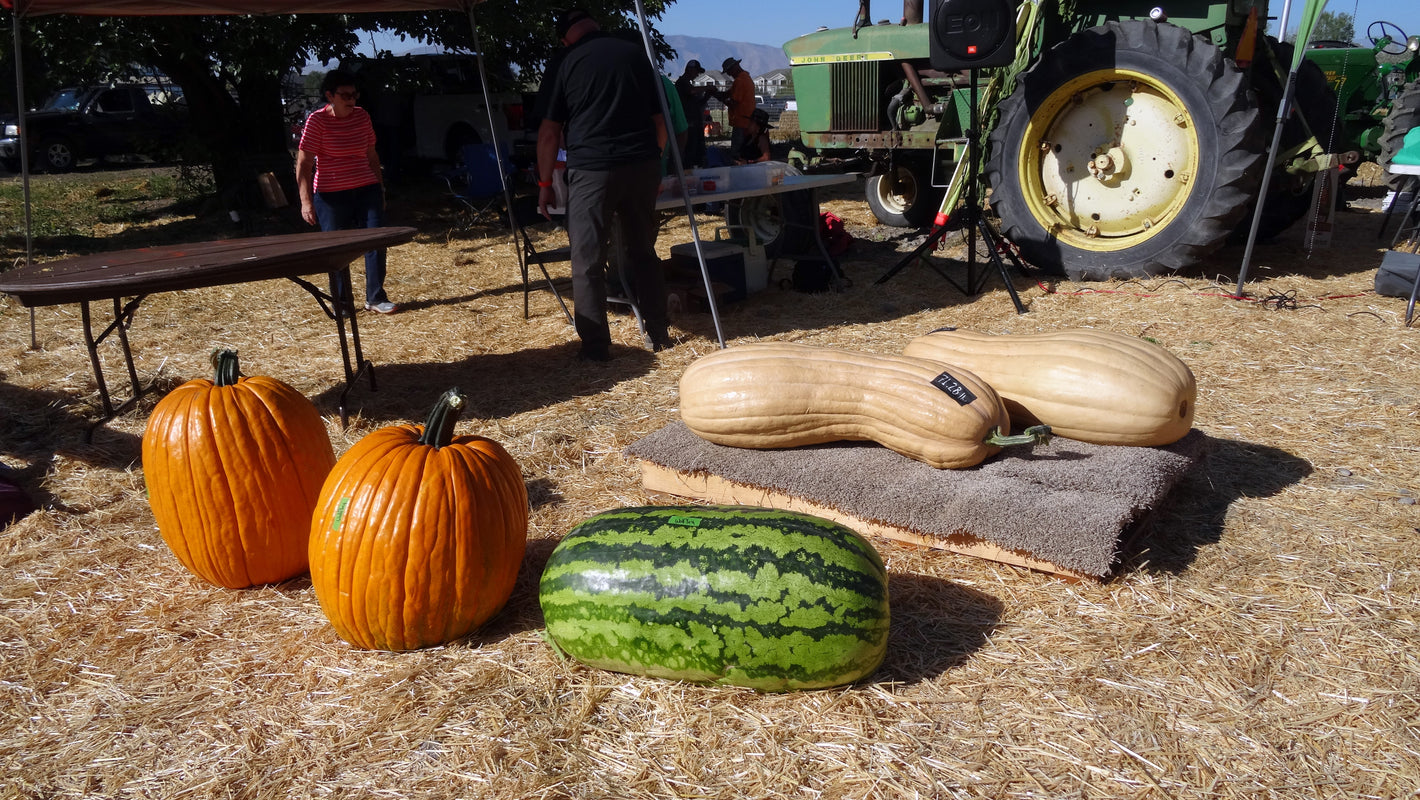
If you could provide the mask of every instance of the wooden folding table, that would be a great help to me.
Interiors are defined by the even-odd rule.
[[[349,287],[349,262],[364,252],[409,242],[417,231],[410,227],[385,227],[165,245],[88,255],[28,265],[0,274],[0,292],[14,295],[27,307],[80,303],[85,340],[105,414],[95,425],[103,424],[136,403],[145,391],[139,382],[126,332],[144,298],[155,293],[284,278],[291,280],[311,294],[337,326],[347,385],[340,395],[339,408],[343,425],[347,420],[346,398],[361,374],[367,375],[372,390],[376,389],[372,363],[363,357],[353,306],[347,297],[343,307],[329,292],[300,277],[317,274],[342,275]],[[132,396],[117,406],[112,402],[97,349],[102,341],[116,332],[132,386]],[[104,300],[113,301],[113,321],[94,336],[89,303]]]

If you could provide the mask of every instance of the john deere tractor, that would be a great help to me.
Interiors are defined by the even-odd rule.
[[[934,69],[930,27],[921,2],[906,0],[901,21],[872,23],[868,0],[860,0],[856,25],[801,36],[783,46],[791,61],[806,163],[865,170],[867,202],[882,223],[911,226],[929,224],[968,149],[968,133],[984,142],[981,173],[989,186],[989,201],[1005,234],[1031,263],[1047,271],[1085,279],[1155,275],[1194,265],[1250,223],[1259,196],[1266,190],[1262,236],[1280,231],[1307,213],[1313,180],[1322,171],[1384,150],[1386,119],[1399,128],[1415,105],[1415,58],[1387,83],[1389,98],[1368,110],[1375,145],[1362,147],[1354,130],[1334,123],[1338,101],[1323,69],[1308,59],[1296,78],[1296,111],[1284,123],[1273,176],[1262,174],[1293,49],[1266,35],[1267,0],[1028,0],[1018,8],[1013,65],[984,70]],[[972,131],[969,99],[972,77],[977,75],[980,117]],[[1404,37],[1391,26],[1376,47],[1391,48]],[[1411,54],[1420,44],[1417,36],[1407,41]]]
[[[1306,55],[1307,60],[1320,68],[1337,98],[1337,130],[1349,163],[1357,157],[1387,167],[1408,130],[1420,126],[1420,36],[1409,36],[1390,22],[1376,21],[1367,28],[1368,48],[1354,43],[1330,40],[1313,41]]]

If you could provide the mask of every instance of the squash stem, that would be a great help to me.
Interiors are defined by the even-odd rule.
[[[228,349],[215,349],[211,356],[211,362],[214,369],[214,385],[220,387],[237,385],[240,375],[238,355],[236,351]]]
[[[1001,447],[1017,445],[1047,444],[1052,437],[1051,428],[1047,425],[1027,427],[1020,435],[1003,435],[999,427],[994,429],[984,441],[986,444]]]
[[[419,443],[437,448],[449,445],[452,441],[454,428],[462,411],[466,405],[466,395],[456,388],[451,388],[444,393],[434,405],[426,419],[423,432],[419,439]]]

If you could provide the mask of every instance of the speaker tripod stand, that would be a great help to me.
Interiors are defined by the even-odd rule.
[[[875,281],[874,285],[883,284],[908,266],[920,260],[966,296],[979,295],[991,273],[977,270],[977,240],[979,236],[1018,313],[1023,314],[1027,311],[1012,282],[1002,255],[1006,255],[1020,274],[1026,275],[1025,266],[984,215],[979,199],[978,169],[979,155],[979,127],[977,101],[977,69],[973,67],[970,71],[969,107],[970,121],[966,136],[966,192],[962,207],[954,212],[946,207],[951,197],[944,198],[943,205],[936,216],[933,230],[924,242]],[[946,224],[949,216],[960,220],[967,239],[967,272],[965,286],[961,285],[929,258],[928,254],[939,246],[950,230]]]

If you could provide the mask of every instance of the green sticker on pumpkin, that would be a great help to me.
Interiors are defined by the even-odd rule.
[[[330,529],[333,532],[338,532],[351,499],[348,495],[342,498],[337,502]]]

